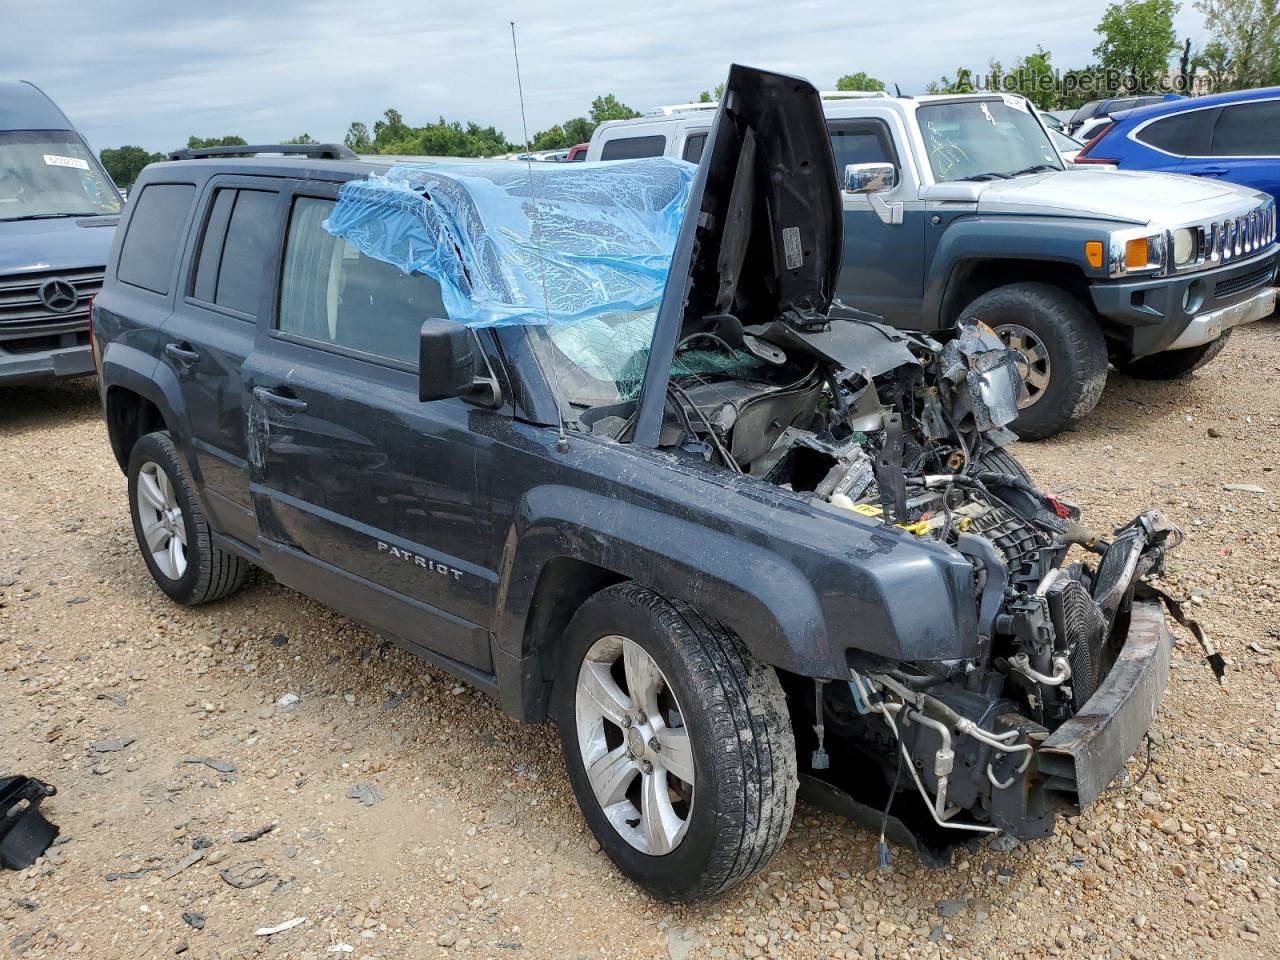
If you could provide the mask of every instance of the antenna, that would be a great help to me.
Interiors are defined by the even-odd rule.
[[[533,207],[533,238],[539,261],[541,282],[544,302],[544,313],[549,327],[551,322],[546,277],[546,264],[541,244],[540,216],[532,170],[531,142],[529,137],[518,54],[518,48],[515,21],[510,21],[515,66],[524,138],[526,142],[526,162],[530,194]],[[567,453],[569,449],[564,416],[560,406],[560,396],[557,390],[556,402],[559,424],[558,452]]]

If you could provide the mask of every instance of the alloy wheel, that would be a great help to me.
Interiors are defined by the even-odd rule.
[[[158,569],[170,580],[180,580],[187,570],[187,537],[185,520],[174,488],[166,472],[153,462],[147,462],[142,466],[137,479],[137,508],[144,540]]]
[[[1014,351],[1018,369],[1023,381],[1017,403],[1020,410],[1037,402],[1049,386],[1051,374],[1051,363],[1047,348],[1042,340],[1036,333],[1024,326],[1013,322],[994,326],[995,331],[1008,348]]]
[[[692,810],[695,776],[692,747],[680,707],[663,671],[639,643],[612,634],[595,642],[587,652],[578,673],[575,711],[579,750],[592,790],[610,824],[633,847],[649,856],[670,854],[685,838]]]

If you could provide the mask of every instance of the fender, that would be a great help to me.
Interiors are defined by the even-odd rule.
[[[105,415],[107,394],[111,388],[118,387],[131,391],[153,403],[160,412],[167,429],[173,437],[188,474],[194,478],[198,488],[204,486],[197,472],[195,460],[191,455],[190,436],[181,387],[173,370],[157,358],[125,342],[112,341],[107,343],[102,355],[99,382]],[[127,452],[119,451],[117,438],[111,437],[112,446],[124,470],[127,466]]]
[[[535,652],[526,648],[525,625],[542,566],[558,556],[578,559],[647,585],[664,596],[682,600],[734,631],[760,660],[782,668],[810,675],[826,671],[834,656],[821,607],[809,581],[795,566],[764,548],[688,520],[595,493],[559,486],[542,486],[529,492],[520,505],[504,549],[494,635],[500,651],[519,658]]]
[[[962,267],[975,261],[1010,260],[1032,260],[1068,264],[1080,270],[1088,281],[1106,280],[1106,268],[1092,268],[1084,258],[1084,244],[1088,241],[1102,241],[1105,246],[1114,223],[1094,219],[1017,215],[964,216],[955,220],[947,227],[934,252],[927,279],[922,306],[922,317],[933,330],[946,325],[949,311],[962,309],[965,305],[952,303],[963,276]]]

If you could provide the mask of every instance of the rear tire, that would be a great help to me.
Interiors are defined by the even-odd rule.
[[[191,488],[172,440],[167,432],[153,432],[140,438],[131,451],[127,472],[130,507],[136,538],[146,564],[157,584],[172,600],[187,605],[198,605],[229,595],[243,584],[250,565],[242,558],[219,547],[213,542],[208,525]]]
[[[798,783],[794,740],[782,687],[773,669],[754,659],[738,639],[689,608],[632,582],[608,587],[584,602],[561,639],[552,701],[570,780],[585,818],[603,849],[624,873],[660,900],[686,901],[719,894],[758,872],[779,850],[791,822]]]
[[[1061,288],[1045,283],[1027,282],[1001,286],[977,297],[959,316],[979,320],[994,328],[1001,337],[1018,351],[1026,388],[1019,399],[1020,415],[1009,427],[1023,440],[1038,440],[1054,435],[1086,415],[1100,400],[1106,381],[1108,361],[1106,343],[1093,315],[1079,300]]]
[[[1220,334],[1214,341],[1196,347],[1162,352],[1117,365],[1122,372],[1135,378],[1154,381],[1167,381],[1187,376],[1209,363],[1222,352],[1233,330],[1229,329]]]

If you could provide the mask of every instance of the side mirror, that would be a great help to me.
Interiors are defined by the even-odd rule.
[[[898,173],[896,166],[890,163],[875,162],[871,163],[848,164],[845,168],[843,188],[845,192],[855,194],[870,194],[884,192],[892,189],[897,185]]]
[[[419,350],[419,399],[424,402],[459,397],[494,400],[498,394],[496,382],[480,350],[472,330],[464,324],[446,319],[429,319],[421,326]]]

